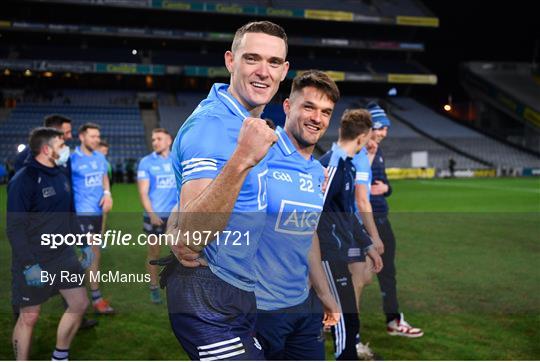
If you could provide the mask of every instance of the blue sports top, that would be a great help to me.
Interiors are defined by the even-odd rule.
[[[244,119],[250,114],[228,91],[228,84],[215,83],[206,98],[202,101],[181,127],[174,141],[171,155],[176,182],[180,190],[183,184],[191,180],[216,178],[236,148],[238,135]],[[254,259],[266,216],[267,200],[266,188],[267,162],[265,158],[250,171],[244,182],[225,231],[213,242],[203,250],[213,273],[230,284],[243,290],[254,291],[256,276],[254,265]],[[201,217],[211,217],[211,215],[201,215]]]
[[[72,175],[72,183],[74,198],[75,209],[77,214],[92,215],[102,215],[102,210],[99,203],[103,195],[103,176],[107,174],[108,164],[104,156],[97,151],[93,151],[91,155],[84,154],[78,146],[74,153],[70,155]]]
[[[172,209],[178,201],[178,194],[176,186],[175,176],[173,170],[170,155],[166,157],[161,156],[153,152],[146,156],[139,162],[137,176],[137,180],[149,180],[149,188],[148,195],[154,212],[160,217],[168,217]],[[148,215],[145,210],[144,215]]]
[[[312,239],[324,204],[322,189],[324,178],[324,170],[321,164],[312,157],[308,160],[299,154],[284,130],[277,127],[278,143],[271,148],[268,157],[268,173],[267,177],[268,199],[267,217],[256,258],[257,282],[255,290],[258,310],[276,310],[301,304],[308,296],[308,256],[312,243]]]

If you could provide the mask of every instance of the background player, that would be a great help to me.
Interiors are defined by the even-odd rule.
[[[52,360],[67,360],[71,342],[79,327],[82,318],[89,303],[83,283],[84,269],[91,263],[93,255],[90,246],[83,247],[83,266],[79,261],[72,247],[63,244],[54,249],[42,244],[42,234],[78,234],[79,230],[73,212],[73,202],[67,176],[59,166],[65,164],[68,159],[63,151],[66,147],[63,138],[63,133],[53,128],[37,128],[31,132],[29,147],[33,157],[16,175],[8,184],[7,233],[12,249],[12,304],[20,307],[20,313],[14,328],[12,340],[16,360],[28,360],[32,335],[41,310],[41,305],[57,292],[62,295],[68,306],[61,318],[58,326],[55,349],[52,356]],[[61,272],[67,272],[71,275],[77,275],[80,282],[60,279]],[[48,273],[49,278],[43,279],[43,273]]]
[[[102,229],[102,214],[110,211],[112,207],[112,198],[107,170],[107,162],[104,156],[96,151],[100,141],[100,128],[97,124],[87,123],[79,128],[78,133],[80,145],[71,156],[72,179],[75,207],[81,228],[82,233],[100,234]],[[96,312],[100,314],[112,314],[114,310],[102,296],[99,287],[99,282],[95,280],[88,280],[92,296],[92,303]],[[95,257],[88,271],[96,275],[100,268],[101,245],[91,244]]]
[[[359,342],[359,335],[360,327],[355,292],[348,265],[351,256],[365,261],[366,253],[373,262],[375,272],[379,272],[383,266],[382,261],[378,253],[374,248],[370,239],[365,232],[355,214],[355,190],[354,186],[356,171],[352,162],[354,155],[361,150],[369,140],[371,131],[371,119],[368,111],[356,109],[344,112],[341,119],[338,143],[333,145],[332,150],[323,155],[320,160],[323,166],[328,166],[329,180],[325,197],[324,208],[319,225],[318,231],[321,241],[321,249],[323,264],[335,297],[342,311],[343,316],[338,325],[332,328],[335,350],[335,356],[337,360],[357,360],[359,354],[370,355],[370,351]],[[351,255],[353,251],[358,251],[359,255]]]
[[[373,175],[371,189],[371,203],[377,228],[385,246],[385,252],[382,256],[384,268],[378,275],[383,304],[383,308],[386,318],[388,334],[393,335],[415,338],[423,336],[423,331],[419,328],[413,327],[405,321],[403,313],[400,313],[397,295],[395,260],[396,243],[393,231],[388,216],[389,207],[386,198],[391,195],[392,189],[386,175],[383,155],[379,145],[386,137],[391,124],[384,110],[377,103],[370,103],[367,107],[372,117],[373,123],[372,136],[368,150],[373,161],[371,167]]]
[[[178,195],[170,155],[170,147],[172,143],[172,138],[168,131],[163,128],[157,128],[152,131],[152,147],[154,152],[146,156],[139,162],[137,175],[138,190],[140,199],[144,209],[143,228],[146,233],[151,234],[159,235],[164,233],[168,218],[173,208],[178,201]],[[154,245],[148,245],[147,261],[145,264],[151,278],[150,285],[150,298],[153,303],[158,304],[162,302],[158,285],[158,266],[150,265],[149,260],[159,259],[160,249],[160,245],[158,243]]]

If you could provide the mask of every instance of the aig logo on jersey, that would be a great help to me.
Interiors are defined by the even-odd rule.
[[[272,174],[273,178],[277,180],[286,182],[291,183],[293,182],[292,177],[287,173],[286,172],[274,171]]]
[[[321,206],[310,204],[286,200],[282,200],[279,213],[275,225],[275,231],[288,234],[299,235],[309,235],[313,233],[317,225],[322,208]]]
[[[158,175],[156,178],[157,184],[157,188],[159,189],[174,188],[176,187],[176,183],[173,175]]]
[[[100,186],[102,185],[103,177],[103,172],[97,172],[93,173],[90,173],[85,175],[85,186],[88,187],[95,187]]]

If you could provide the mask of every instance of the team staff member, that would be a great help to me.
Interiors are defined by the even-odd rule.
[[[308,71],[294,78],[290,96],[283,102],[286,118],[284,129],[277,128],[278,141],[268,153],[267,195],[268,201],[267,218],[257,252],[256,262],[257,282],[255,292],[257,300],[257,336],[263,348],[267,360],[325,360],[323,330],[323,306],[326,316],[324,323],[329,327],[336,324],[340,317],[340,311],[331,293],[321,263],[319,241],[315,233],[317,222],[323,207],[323,195],[322,186],[325,178],[323,166],[312,156],[315,145],[327,130],[334,106],[339,98],[339,91],[335,83],[325,73],[318,71]],[[310,291],[309,279],[312,287]]]
[[[368,147],[372,161],[371,169],[372,169],[371,199],[370,199],[378,231],[384,242],[385,253],[381,256],[385,266],[378,276],[383,304],[383,310],[386,316],[387,328],[387,334],[415,338],[423,336],[423,331],[419,328],[413,327],[405,321],[403,313],[400,313],[397,295],[395,259],[396,243],[394,234],[388,216],[389,208],[386,199],[393,191],[386,175],[383,155],[379,145],[386,137],[391,124],[384,110],[377,103],[372,103],[367,106],[373,120],[373,131],[370,143],[374,147]]]
[[[328,166],[329,180],[325,196],[324,207],[318,229],[320,239],[323,264],[333,292],[341,308],[343,317],[337,325],[332,328],[336,360],[358,360],[358,354],[369,355],[369,350],[359,342],[360,325],[354,288],[349,270],[347,266],[351,256],[356,256],[364,260],[367,254],[373,263],[375,272],[379,272],[382,267],[382,262],[380,257],[355,214],[355,181],[356,171],[353,164],[352,159],[365,145],[369,141],[371,130],[371,119],[367,111],[358,109],[345,111],[341,119],[338,142],[320,160],[323,166]],[[355,252],[361,253],[358,255],[350,255]]]
[[[16,360],[28,360],[33,330],[40,313],[41,305],[57,292],[63,296],[68,306],[58,324],[56,347],[52,356],[52,360],[67,360],[71,342],[79,327],[82,318],[89,303],[82,280],[84,276],[84,268],[88,267],[93,257],[91,248],[87,246],[82,249],[83,257],[82,264],[78,260],[73,248],[64,244],[55,249],[42,244],[41,239],[43,234],[79,234],[78,226],[74,218],[71,190],[69,180],[60,167],[66,163],[68,159],[63,151],[67,147],[64,143],[62,131],[44,127],[33,130],[30,137],[29,146],[33,159],[17,173],[8,186],[7,233],[12,249],[12,303],[21,309],[14,328],[12,340]],[[81,282],[75,282],[70,278],[66,280],[61,279],[61,272],[67,272],[72,276],[76,275]],[[42,280],[43,272],[48,273],[48,281]]]
[[[159,235],[164,233],[168,218],[173,208],[178,201],[178,196],[175,179],[170,156],[170,147],[172,143],[172,139],[170,134],[165,128],[157,128],[152,131],[152,147],[154,152],[146,156],[139,162],[137,175],[139,196],[144,209],[143,228],[146,233],[151,234]],[[150,298],[152,303],[158,304],[162,302],[158,284],[158,267],[154,265],[150,265],[149,260],[159,259],[160,249],[160,244],[148,245],[147,263],[145,263],[147,270],[150,275]]]
[[[71,119],[59,114],[45,116],[42,126],[47,127],[54,128],[62,132],[64,142],[70,141],[72,138],[72,123]],[[17,156],[15,167],[16,171],[31,162],[34,158],[31,153],[30,148],[28,145]],[[71,186],[71,164],[68,159],[66,163],[59,165],[60,170],[66,175]],[[98,321],[94,319],[88,319],[84,316],[79,328],[84,329],[91,328],[98,324]],[[70,150],[67,145],[62,150],[63,154],[60,156],[69,158]],[[18,318],[18,308],[14,305],[13,307],[15,318]],[[64,300],[64,305],[67,309],[67,305]]]
[[[66,142],[72,139],[72,123],[71,119],[61,115],[56,114],[45,116],[43,122],[43,126],[57,129],[63,133],[63,138],[65,142]],[[33,159],[30,148],[27,145],[17,156],[15,161],[14,166],[16,172]],[[69,163],[64,166],[65,167],[69,167]],[[69,153],[69,148],[67,148],[67,152]]]
[[[225,64],[231,75],[229,84],[214,84],[207,98],[203,100],[181,128],[175,140],[172,152],[173,166],[180,191],[180,217],[172,222],[169,230],[175,234],[179,230],[190,235],[197,231],[213,235],[221,231],[241,232],[240,246],[223,244],[227,235],[222,233],[221,245],[215,239],[208,245],[183,242],[173,249],[180,259],[185,259],[180,253],[184,244],[197,253],[204,249],[204,257],[209,267],[189,269],[178,265],[166,280],[170,322],[177,338],[192,359],[237,359],[258,360],[264,358],[260,345],[254,337],[256,304],[254,291],[255,287],[254,257],[262,230],[267,207],[266,188],[267,164],[264,158],[277,137],[260,116],[265,106],[273,97],[286,76],[289,65],[287,61],[287,37],[282,27],[267,21],[247,23],[237,30],[230,50],[225,53]]]
[[[100,234],[102,230],[102,215],[109,212],[112,207],[112,198],[107,170],[108,164],[104,156],[96,151],[100,141],[100,128],[97,124],[87,123],[79,128],[78,132],[80,145],[71,156],[72,179],[75,207],[82,233]],[[97,279],[88,279],[91,292],[93,306],[96,312],[102,314],[112,314],[114,310],[102,296]],[[92,249],[96,257],[88,270],[95,275],[100,270],[101,246],[92,244]]]

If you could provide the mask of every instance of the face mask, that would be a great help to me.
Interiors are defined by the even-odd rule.
[[[55,164],[58,166],[64,166],[66,165],[70,155],[70,150],[68,146],[64,146],[61,150],[59,154],[59,158],[57,159],[55,159]]]

